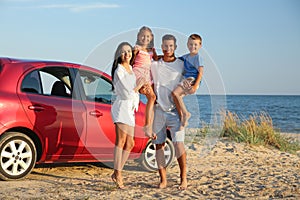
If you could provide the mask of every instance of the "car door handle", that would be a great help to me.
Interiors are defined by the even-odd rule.
[[[44,110],[45,108],[41,106],[37,105],[31,105],[27,107],[29,108],[27,109],[39,112]]]
[[[89,114],[93,116],[98,117],[103,116],[103,113],[100,112],[96,110],[94,111],[90,111]]]

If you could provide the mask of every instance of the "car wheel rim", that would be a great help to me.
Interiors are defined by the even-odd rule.
[[[154,169],[158,169],[157,163],[156,160],[156,150],[155,145],[152,144],[148,146],[145,152],[145,159],[149,166]],[[165,162],[168,166],[168,164],[170,160],[172,155],[170,147],[168,143],[167,142],[164,148]]]
[[[32,159],[33,154],[29,144],[22,140],[13,140],[6,144],[2,149],[0,157],[1,161],[1,167],[5,173],[6,173],[12,176],[17,176],[25,172],[30,166]]]

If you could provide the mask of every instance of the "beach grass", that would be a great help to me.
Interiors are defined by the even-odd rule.
[[[292,139],[281,134],[279,130],[275,129],[272,122],[272,118],[266,113],[263,112],[250,115],[249,117],[244,119],[240,117],[235,113],[228,111],[222,111],[221,114],[223,117],[223,125],[220,137],[228,137],[233,140],[237,142],[244,142],[251,145],[261,145],[270,147],[274,147],[282,151],[291,153],[295,153],[300,150],[300,145],[299,141]]]
[[[187,134],[189,136],[194,136],[190,138],[190,140],[187,136],[188,142],[194,142],[198,143],[205,138],[227,138],[230,140],[241,143],[245,143],[251,145],[261,145],[267,147],[275,148],[280,150],[284,152],[292,153],[294,154],[300,151],[300,140],[295,137],[290,136],[292,135],[296,136],[298,134],[287,134],[281,133],[281,131],[273,126],[272,118],[265,112],[255,113],[243,118],[232,112],[227,110],[228,111],[220,111],[219,115],[222,118],[221,123],[209,124],[203,122],[201,128],[195,129],[188,129]]]

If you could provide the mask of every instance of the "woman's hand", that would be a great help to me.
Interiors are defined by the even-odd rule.
[[[150,84],[144,84],[142,88],[140,89],[140,93],[146,95],[148,95],[152,89]]]

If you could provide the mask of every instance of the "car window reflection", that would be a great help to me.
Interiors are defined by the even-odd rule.
[[[71,80],[68,69],[64,67],[45,67],[45,68],[37,70],[35,70],[26,75],[22,82],[21,89],[22,92],[28,93],[32,93],[44,95],[62,97],[66,97],[71,98],[72,94],[72,85],[70,80]]]
[[[84,92],[87,100],[90,101],[98,102],[107,104],[111,104],[112,91],[111,90],[111,85],[110,81],[103,77],[97,74],[82,70],[79,71],[81,80],[84,88]]]

